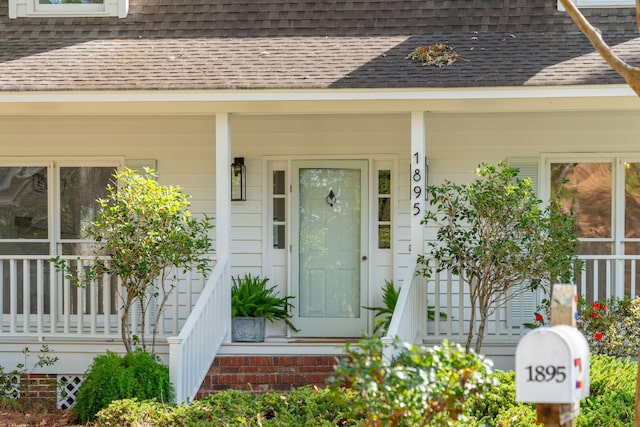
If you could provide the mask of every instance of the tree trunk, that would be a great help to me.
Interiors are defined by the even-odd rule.
[[[474,351],[479,354],[482,346],[483,340],[485,334],[485,330],[487,318],[485,314],[484,316],[482,309],[480,312],[480,322],[478,327],[478,331],[476,337],[476,341]]]
[[[475,326],[476,310],[478,299],[477,290],[472,283],[469,282],[470,293],[471,313],[469,323],[469,329],[465,346],[465,350],[467,353],[470,351],[475,330]]]

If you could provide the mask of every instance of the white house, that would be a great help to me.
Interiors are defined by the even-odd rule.
[[[444,274],[425,284],[413,276],[416,256],[434,232],[418,224],[426,206],[420,188],[449,179],[466,183],[479,163],[505,160],[533,178],[544,201],[557,172],[571,170],[588,274],[581,275],[580,292],[592,298],[638,293],[636,275],[640,258],[639,187],[640,153],[640,100],[602,60],[554,0],[358,0],[324,1],[246,0],[97,0],[87,3],[41,0],[8,0],[0,5],[0,364],[10,369],[21,360],[20,349],[47,343],[61,359],[48,373],[80,377],[95,355],[121,349],[115,288],[74,289],[52,270],[47,259],[59,254],[73,260],[87,253],[81,230],[94,216],[96,200],[114,168],[153,166],[162,184],[181,185],[192,197],[191,212],[215,217],[215,267],[208,279],[187,276],[162,319],[159,352],[169,365],[180,399],[194,398],[213,360],[271,355],[323,357],[340,354],[344,341],[372,332],[374,318],[363,306],[379,305],[385,279],[403,286],[405,294],[393,325],[402,337],[429,344],[445,338],[462,341],[468,308],[456,279]],[[231,276],[246,273],[265,275],[283,294],[295,296],[294,322],[301,332],[287,331],[282,324],[270,324],[265,344],[230,343],[229,291]],[[625,59],[640,65],[640,43],[632,0],[577,0],[586,15]],[[485,342],[485,352],[501,366],[512,366],[514,348],[535,308],[535,301],[524,298],[497,312]],[[450,66],[430,67],[406,58],[415,48],[437,43],[450,46],[462,57]],[[245,160],[247,183],[246,201],[231,201],[231,164],[236,157]],[[449,314],[446,320],[426,321],[427,304]],[[277,377],[281,386],[295,383],[291,369],[288,377]]]

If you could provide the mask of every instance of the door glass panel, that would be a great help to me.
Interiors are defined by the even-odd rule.
[[[559,194],[563,205],[574,210],[576,217],[576,230],[579,238],[612,238],[612,163],[551,163],[551,195]]]
[[[273,207],[273,213],[272,217],[273,225],[273,249],[284,249],[285,245],[286,205],[285,182],[285,170],[274,170],[272,175],[273,183],[272,201]]]
[[[48,239],[47,167],[35,167],[0,167],[0,239]]]
[[[391,198],[379,198],[378,203],[378,220],[381,222],[389,222],[391,219]]]
[[[361,218],[361,169],[301,168],[299,172],[299,240],[300,244],[299,273],[300,292],[299,317],[360,318]]]

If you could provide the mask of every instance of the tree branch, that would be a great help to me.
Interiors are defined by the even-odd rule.
[[[610,46],[605,43],[599,30],[592,26],[571,0],[558,0],[563,6],[568,14],[581,31],[588,39],[595,49],[610,66],[621,76],[622,76],[629,86],[640,96],[640,68],[631,66],[614,53]],[[636,0],[636,16],[639,29],[640,31],[640,0]]]

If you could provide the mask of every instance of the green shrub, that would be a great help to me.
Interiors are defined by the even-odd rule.
[[[634,410],[637,363],[605,355],[591,356],[590,365],[590,396],[581,401],[580,413],[576,421],[576,427],[627,427],[634,426]]]
[[[169,377],[168,368],[162,365],[156,355],[137,350],[123,356],[110,352],[105,355],[97,356],[86,373],[85,378],[78,391],[76,403],[73,409],[75,415],[83,424],[93,419],[100,410],[107,407],[112,401],[128,398],[136,398],[141,400],[156,399],[162,402],[171,401],[173,397],[173,392]]]
[[[358,420],[349,419],[346,414],[352,393],[348,391],[336,399],[328,388],[320,389],[306,385],[286,393],[269,392],[260,394],[246,391],[230,390],[214,394],[187,405],[165,405],[155,401],[139,401],[135,399],[127,399],[114,402],[97,414],[95,422],[102,427],[152,425],[156,427],[209,426],[256,426],[271,427],[310,426],[318,427],[353,426],[358,425]]]
[[[622,298],[614,297],[589,303],[584,297],[580,297],[577,304],[578,317],[576,326],[585,337],[589,345],[591,353],[597,355],[606,355],[620,357],[636,357],[638,354],[640,338],[640,298],[633,299],[626,297]],[[548,324],[550,308],[548,299],[544,299],[538,308],[539,312],[535,316],[534,322],[524,324],[524,326],[531,329]]]
[[[637,363],[604,355],[592,355],[590,362],[590,396],[581,401],[579,414],[575,421],[577,427],[632,427],[637,367]],[[537,427],[535,405],[515,402],[515,375],[513,371],[496,371],[493,376],[499,381],[499,385],[493,388],[480,399],[472,401],[470,411],[478,426],[493,427]]]
[[[96,423],[101,427],[117,427],[138,425],[171,426],[179,427],[189,425],[190,420],[189,413],[194,411],[191,411],[185,406],[168,405],[155,400],[139,401],[135,398],[114,401],[107,407],[99,411],[96,415]]]
[[[638,355],[638,339],[640,339],[640,298],[632,299],[626,298],[611,298],[607,300],[603,300],[590,304],[582,298],[579,299],[577,326],[584,335],[588,342],[592,353],[621,357],[634,357]]]
[[[341,359],[336,367],[335,374],[330,380],[333,389],[339,396],[343,391],[342,385],[348,385],[356,392],[352,404],[352,409],[362,414],[369,425],[402,426],[427,425],[450,425],[468,420],[468,400],[481,397],[495,381],[490,375],[490,362],[472,352],[465,352],[460,346],[451,344],[445,341],[441,345],[432,347],[420,347],[404,343],[396,343],[397,356],[389,365],[382,359],[382,345],[379,339],[369,338],[360,341],[358,348],[352,349],[347,343],[346,350],[348,357]]]

